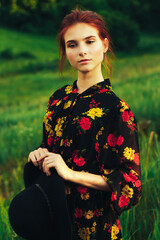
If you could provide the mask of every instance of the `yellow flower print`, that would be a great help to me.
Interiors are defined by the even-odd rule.
[[[139,176],[138,173],[136,173],[132,168],[130,171],[131,174],[138,177]]]
[[[114,224],[112,227],[111,232],[111,240],[114,240],[118,238],[116,235],[120,232],[119,231],[118,226]]]
[[[102,175],[103,179],[107,182],[108,178],[106,176]]]
[[[133,159],[134,161],[134,154],[135,156],[134,152],[135,154],[135,150],[131,148],[126,147],[124,150],[123,154],[126,159],[127,157],[127,159],[132,161]]]
[[[103,228],[104,231],[107,227],[107,224],[106,222]]]
[[[48,120],[47,120],[43,123],[45,123],[45,128],[47,132],[49,132],[52,126],[48,123]]]
[[[62,129],[60,129],[56,131],[56,135],[59,137],[63,136],[62,135]]]
[[[63,118],[59,118],[58,121],[58,122],[55,127],[55,131],[57,136],[60,137],[62,136],[62,125],[64,122],[66,118],[67,117],[61,117]]]
[[[113,172],[115,170],[111,169],[104,169],[104,174],[109,174]]]
[[[44,123],[47,119],[50,119],[51,120],[51,117],[49,115],[52,113],[51,111],[47,111],[44,117]],[[49,117],[48,116],[49,116]]]
[[[72,139],[67,142],[67,145],[69,148],[72,143]]]
[[[94,108],[90,109],[87,113],[87,116],[92,117],[90,118],[95,119],[95,115],[97,117],[101,117],[104,113],[103,114],[103,109],[101,108]]]
[[[63,108],[65,109],[71,106],[72,101],[69,100],[69,101],[65,103]]]
[[[102,216],[103,214],[104,209],[102,207],[99,212],[99,216]]]
[[[95,227],[91,227],[91,231],[94,232],[95,232]]]
[[[56,105],[56,106],[60,106],[58,105],[63,101],[61,100],[57,102]]]
[[[81,197],[83,200],[88,200],[90,197],[89,193],[83,193],[82,192]]]
[[[72,143],[72,139],[70,140],[66,139],[68,140],[61,139],[60,146],[64,146],[62,145],[70,147]]]
[[[89,211],[84,213],[84,215],[86,219],[90,219],[93,218],[94,214],[90,209]]]
[[[123,112],[127,109],[129,109],[129,107],[124,101],[120,101],[120,103],[122,107],[120,110],[120,112]]]
[[[56,131],[61,128],[63,123],[64,123],[64,121],[63,117],[61,118],[59,118],[58,121],[57,125],[55,127],[55,131]]]
[[[97,224],[95,221],[93,224],[94,228]]]
[[[66,94],[68,94],[72,92],[72,86],[70,85],[65,88]]]
[[[131,188],[127,185],[125,185],[122,190],[122,195],[126,196],[126,198],[132,198],[133,194],[133,189]]]
[[[63,139],[61,139],[60,146],[63,146]]]
[[[51,117],[47,117],[51,114],[51,111],[50,111],[46,112],[46,113],[44,117],[44,120],[43,121],[45,125],[46,131],[49,132],[51,128],[51,126],[48,122],[48,120],[51,120]]]
[[[65,194],[67,195],[71,194],[71,188],[67,185],[65,185]]]
[[[54,130],[53,132],[52,128],[50,128],[48,137],[50,137],[54,136]],[[50,124],[49,128],[51,126]],[[48,125],[49,125],[49,124],[48,123]]]
[[[77,100],[76,98],[72,104],[73,107],[76,103],[77,101]]]
[[[83,228],[79,228],[78,233],[79,237],[84,240],[90,240],[90,235],[91,233],[89,227],[85,228],[84,226]]]
[[[132,125],[133,121],[132,123],[131,118],[128,122],[127,120],[127,124]]]
[[[104,129],[104,127],[101,127],[101,128],[97,134],[96,136],[96,140],[98,140],[98,136],[99,138],[100,134],[101,136]]]
[[[104,143],[106,144],[103,146],[103,148],[108,149],[108,143]]]
[[[82,97],[87,98],[92,97],[91,93],[90,95],[84,96]]]

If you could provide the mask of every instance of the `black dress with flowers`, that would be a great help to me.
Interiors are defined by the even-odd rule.
[[[141,192],[139,153],[136,124],[134,116],[129,107],[124,101],[118,98],[112,90],[109,79],[105,80],[94,85],[89,88],[82,93],[77,93],[77,81],[74,81],[73,85],[67,85],[59,89],[50,97],[46,113],[43,124],[43,140],[41,146],[46,148],[51,152],[60,154],[68,166],[75,171],[82,171],[91,173],[101,175],[110,186],[111,192],[97,190],[70,182],[66,182],[66,197],[71,218],[74,240],[93,240],[122,239],[120,225],[118,218],[123,211],[128,209],[139,201]]]

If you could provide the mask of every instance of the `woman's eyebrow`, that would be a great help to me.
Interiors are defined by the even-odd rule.
[[[88,38],[97,37],[92,35],[90,35],[92,36],[85,37],[83,40],[90,39]],[[73,42],[76,42],[76,40],[69,40],[65,43]]]

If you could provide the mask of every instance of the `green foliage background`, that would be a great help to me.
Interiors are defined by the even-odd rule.
[[[0,25],[3,27],[9,27],[9,28],[27,32],[31,32],[34,34],[45,34],[50,35],[57,34],[62,18],[77,6],[83,9],[93,10],[102,15],[107,23],[107,25],[112,37],[115,45],[115,50],[122,50],[131,51],[137,46],[140,35],[140,31],[152,32],[156,32],[160,29],[159,13],[160,5],[160,1],[156,0],[153,1],[149,0],[129,0],[125,1],[121,0],[84,0],[83,2],[79,0],[68,1],[66,0],[0,0]]]
[[[76,78],[76,73],[67,65],[63,72],[63,76],[59,76],[58,71],[58,50],[57,46],[56,35],[61,19],[74,6],[79,2],[66,3],[66,1],[44,1],[32,0],[24,1],[8,0],[4,1],[0,0],[0,21],[2,26],[0,29],[0,126],[1,126],[0,137],[0,240],[22,239],[12,231],[8,218],[8,209],[11,199],[20,191],[24,188],[23,179],[23,167],[27,160],[28,153],[40,144],[42,135],[42,123],[48,99],[51,94],[58,88],[68,83],[72,83]],[[92,4],[92,10],[98,11],[101,14],[108,20],[108,26],[112,32],[115,49],[116,59],[110,57],[113,68],[112,86],[115,93],[129,104],[137,119],[138,123],[139,138],[141,158],[142,180],[142,198],[139,204],[129,211],[123,213],[120,219],[122,227],[123,235],[123,240],[158,240],[160,235],[160,199],[159,195],[160,189],[160,147],[159,137],[160,135],[160,125],[159,121],[160,115],[160,84],[159,80],[160,76],[160,68],[159,64],[160,60],[160,35],[157,31],[159,22],[156,22],[156,15],[158,7],[158,0],[151,4],[149,0],[130,0],[126,2],[113,0],[107,1],[91,1],[89,0],[84,2],[83,8],[90,8]],[[130,49],[131,42],[127,39],[135,34],[135,30],[137,34],[132,44],[135,45]],[[107,71],[103,68],[104,77],[108,77]],[[16,5],[13,12],[13,3]],[[119,50],[124,48],[124,52]]]

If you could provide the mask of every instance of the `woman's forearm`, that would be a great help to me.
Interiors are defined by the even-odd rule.
[[[105,181],[101,175],[94,174],[86,172],[75,171],[70,169],[71,170],[69,174],[68,175],[66,180],[69,181],[82,185],[88,187],[93,188],[98,190],[107,191],[111,191],[110,187],[109,186],[106,181]]]

